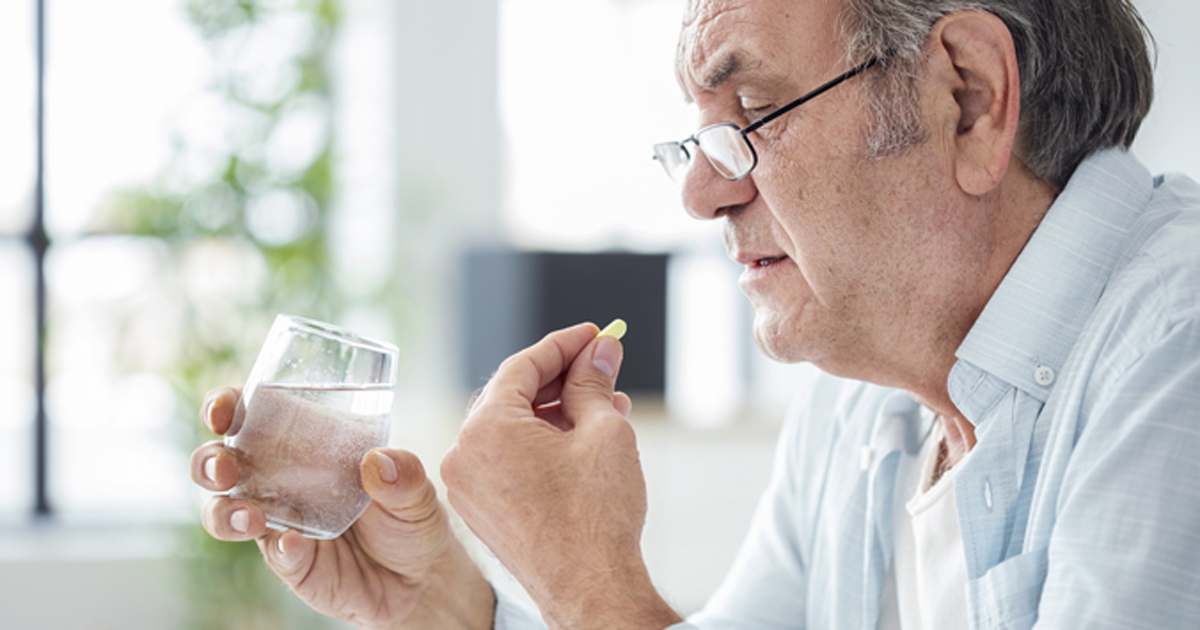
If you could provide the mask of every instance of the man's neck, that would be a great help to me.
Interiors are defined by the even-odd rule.
[[[947,469],[962,459],[976,444],[975,427],[953,403],[948,388],[949,374],[957,360],[955,353],[1020,254],[1054,201],[1057,193],[1045,182],[1035,177],[1022,162],[1014,157],[1004,181],[998,189],[989,209],[996,223],[991,232],[991,242],[986,244],[986,259],[978,268],[973,298],[956,305],[959,313],[938,338],[939,343],[926,353],[924,365],[913,373],[914,378],[905,386],[920,402],[936,412],[944,427],[948,453]]]

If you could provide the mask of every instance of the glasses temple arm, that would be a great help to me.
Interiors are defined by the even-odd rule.
[[[845,81],[865,71],[880,61],[882,57],[875,57],[855,67],[843,74],[818,87],[807,94],[777,110],[741,130],[743,136],[755,131],[764,125],[794,109]]]

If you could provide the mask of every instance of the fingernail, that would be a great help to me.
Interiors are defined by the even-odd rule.
[[[230,517],[229,522],[232,529],[239,533],[245,534],[248,530],[249,524],[249,514],[247,509],[240,509],[233,512]]]
[[[213,396],[206,396],[202,403],[201,412],[201,419],[206,425],[211,426],[211,419],[210,415],[213,402]]]
[[[207,459],[204,464],[204,476],[211,482],[216,483],[215,474],[216,476],[216,461],[217,457],[214,455]]]
[[[612,337],[606,335],[600,337],[594,350],[592,359],[595,366],[608,377],[611,379],[616,373],[617,366],[620,362],[621,348],[619,342]]]
[[[383,482],[389,484],[395,483],[398,479],[398,470],[394,461],[388,456],[376,450],[375,454],[378,460],[380,468],[380,477]]]
[[[299,559],[299,554],[295,553],[289,553],[285,546],[285,537],[281,536],[277,542],[277,558],[280,565],[284,568],[291,568],[295,566]]]

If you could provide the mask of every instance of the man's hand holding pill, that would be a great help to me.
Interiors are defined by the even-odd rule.
[[[623,352],[616,333],[599,334],[596,325],[584,324],[553,333],[504,362],[473,406],[456,442],[444,459],[441,470],[451,504],[470,527],[531,594],[551,628],[663,628],[680,620],[653,589],[639,549],[646,511],[646,493],[634,431],[626,419],[632,404],[627,396],[613,391]]]
[[[680,620],[653,588],[640,553],[640,539],[646,513],[646,493],[634,433],[626,418],[632,407],[629,397],[613,390],[622,358],[623,322],[618,321],[601,332],[590,323],[552,333],[537,344],[507,359],[472,407],[458,440],[443,460],[442,471],[450,502],[470,527],[529,591],[551,628],[662,629]],[[363,628],[491,628],[495,602],[492,590],[449,527],[447,515],[417,456],[397,449],[373,449],[361,460],[361,483],[373,502],[349,530],[333,540],[313,540],[296,532],[268,529],[262,509],[252,502],[223,495],[239,481],[237,460],[219,440],[199,447],[192,455],[192,477],[203,488],[217,493],[204,509],[203,525],[215,538],[232,541],[256,539],[267,564],[313,609]],[[210,392],[201,411],[202,420],[219,436],[231,428],[240,390],[224,388]]]

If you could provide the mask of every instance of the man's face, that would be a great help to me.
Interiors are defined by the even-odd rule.
[[[749,134],[760,160],[751,175],[739,181],[726,181],[703,159],[694,159],[682,192],[687,210],[697,217],[725,219],[725,242],[731,258],[746,266],[739,283],[755,309],[755,337],[765,353],[781,361],[811,361],[831,372],[867,378],[889,369],[880,363],[904,349],[906,335],[938,335],[928,327],[938,314],[927,312],[931,287],[953,290],[930,277],[939,266],[954,263],[926,248],[936,221],[945,220],[936,200],[946,197],[946,163],[930,147],[938,138],[885,159],[865,160],[865,133],[871,116],[866,105],[868,83],[860,75]],[[680,81],[700,110],[700,126],[729,121],[743,127],[863,61],[845,59],[835,35],[839,6],[837,0],[697,0],[682,34],[679,62]]]

